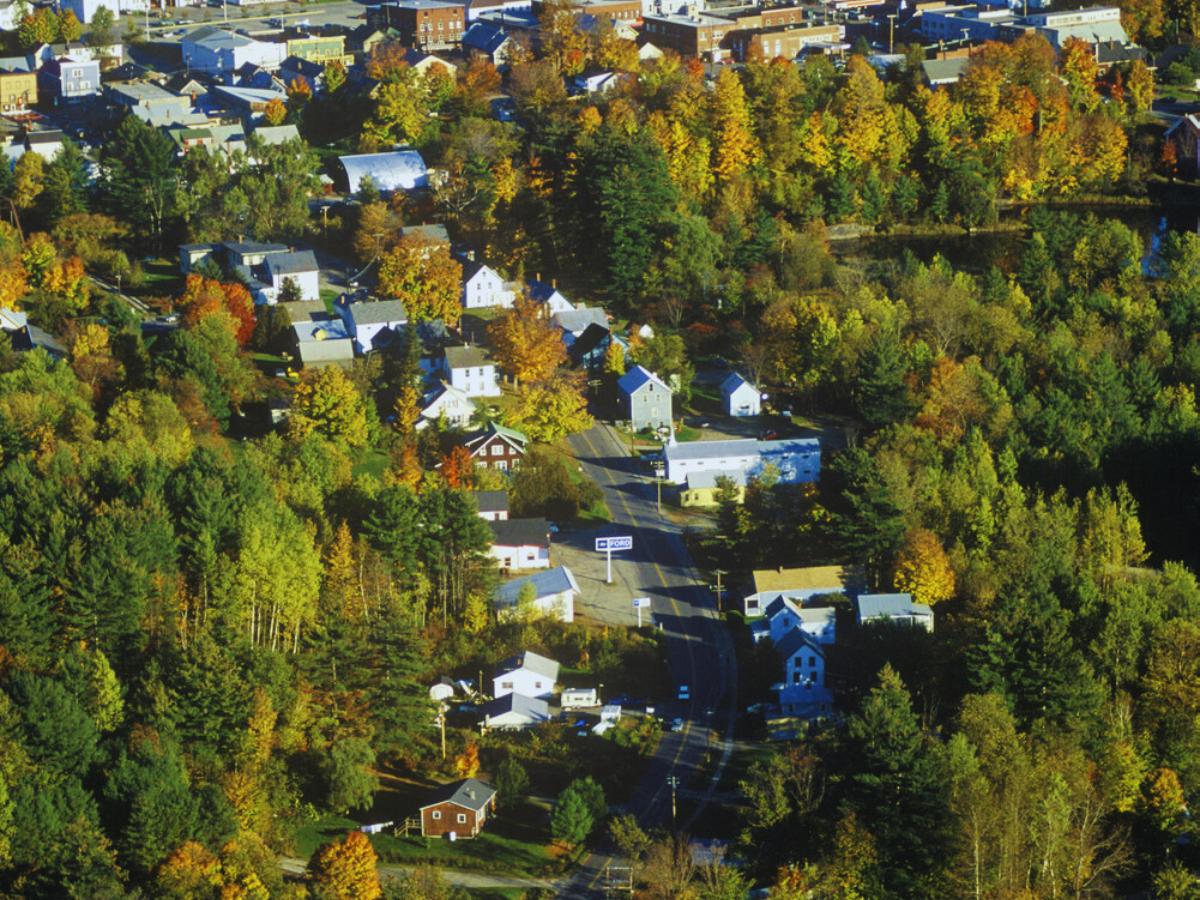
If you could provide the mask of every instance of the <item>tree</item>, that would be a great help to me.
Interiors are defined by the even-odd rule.
[[[455,757],[454,763],[456,775],[461,778],[473,778],[478,774],[480,766],[478,744],[472,740],[465,747],[462,753]]]
[[[159,247],[168,222],[173,213],[179,182],[175,146],[165,134],[135,116],[127,116],[104,147],[101,157],[101,190],[112,213],[121,220],[130,222],[136,233],[153,240],[154,246]]]
[[[558,330],[544,315],[543,309],[530,298],[521,295],[515,302],[513,307],[489,326],[488,330],[498,361],[516,382],[544,383],[566,360],[566,351]]]
[[[507,757],[498,764],[495,775],[495,782],[500,804],[506,807],[514,806],[522,798],[529,787],[530,781],[525,769],[517,760],[511,757]]]
[[[652,843],[651,837],[642,829],[633,815],[626,813],[614,817],[610,820],[608,828],[609,836],[617,850],[623,855],[635,863],[640,861]]]
[[[617,340],[611,339],[606,347],[603,362],[603,372],[607,375],[618,378],[626,373],[626,351]]]
[[[263,111],[263,115],[268,125],[275,126],[279,126],[286,120],[288,112],[287,107],[283,101],[277,97],[268,101]]]
[[[328,96],[336,95],[346,83],[347,75],[345,64],[340,60],[335,59],[328,62],[324,65],[323,80],[323,87]]]
[[[757,162],[760,152],[751,124],[750,115],[739,73],[732,68],[723,68],[717,77],[713,100],[713,116],[716,152],[713,170],[719,181],[725,182],[735,178]]]
[[[358,222],[353,239],[353,247],[357,258],[364,264],[371,262],[387,249],[396,243],[402,227],[402,220],[389,205],[379,200],[362,204],[359,210]]]
[[[357,831],[351,831],[344,839],[328,842],[316,850],[309,864],[317,896],[323,900],[379,900],[383,895],[376,866],[377,856],[367,836]]]
[[[454,327],[461,314],[461,292],[462,266],[451,254],[448,246],[417,237],[405,237],[394,247],[383,254],[379,268],[379,288],[381,292],[402,301],[411,320],[419,322],[436,319]]]
[[[955,575],[949,559],[936,535],[927,529],[914,529],[908,533],[897,557],[894,581],[896,589],[910,593],[917,602],[932,605],[952,597],[955,589]]]
[[[48,7],[42,7],[31,14],[25,15],[21,20],[18,26],[18,39],[22,47],[31,49],[40,45],[53,43],[59,38],[59,21],[53,10]]]
[[[366,445],[368,432],[365,403],[354,384],[340,367],[328,366],[317,370],[306,370],[294,393],[292,411],[289,421],[289,434],[298,439],[314,431],[350,447],[360,447]]]
[[[378,778],[369,771],[375,765],[376,757],[368,741],[360,737],[346,737],[335,740],[329,749],[325,767],[325,776],[328,788],[327,799],[328,808],[340,814],[345,814],[352,809],[365,809],[369,807],[375,792],[378,788]]]
[[[587,409],[587,403],[576,381],[565,374],[558,378],[544,383],[523,385],[518,392],[518,402],[509,418],[510,424],[536,441],[552,443],[569,434],[581,432],[591,427],[593,420]]]
[[[113,42],[116,19],[107,6],[101,5],[93,12],[85,39],[85,43],[94,48],[102,48],[110,46]]]
[[[410,144],[418,141],[430,125],[431,104],[428,90],[423,77],[409,67],[389,69],[378,89],[374,112],[364,124],[361,139],[365,149],[388,146],[398,143]]]
[[[59,37],[63,42],[70,43],[79,42],[83,32],[83,27],[73,11],[69,9],[62,12],[59,17],[58,26]]]
[[[551,814],[550,827],[551,835],[557,840],[572,846],[577,846],[584,843],[593,830],[595,822],[587,800],[573,782],[560,794],[555,803]]]
[[[696,871],[695,861],[687,835],[675,833],[660,838],[652,843],[647,852],[641,871],[641,879],[646,883],[649,896],[657,900],[687,900],[694,896],[692,889]]]

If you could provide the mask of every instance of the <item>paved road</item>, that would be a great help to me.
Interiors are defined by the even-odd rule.
[[[600,485],[613,517],[613,533],[633,535],[634,551],[614,556],[614,579],[627,581],[638,596],[651,596],[653,609],[667,636],[668,659],[675,685],[662,685],[659,694],[674,696],[676,685],[687,684],[692,697],[688,703],[670,703],[661,709],[667,717],[682,716],[686,722],[684,731],[665,734],[629,807],[645,828],[672,825],[671,790],[666,781],[672,775],[681,781],[676,825],[685,832],[708,804],[733,744],[719,739],[712,726],[721,723],[725,736],[732,733],[736,693],[736,671],[733,644],[715,609],[714,597],[696,573],[679,526],[657,513],[654,484],[630,456],[625,442],[607,425],[598,424],[570,441],[586,473]],[[560,893],[564,898],[602,897],[605,866],[624,864],[610,852],[594,852]],[[701,771],[710,751],[716,766],[710,771]],[[704,713],[709,707],[716,710],[711,720]]]
[[[442,867],[439,871],[444,881],[451,886],[475,890],[560,890],[559,882],[543,879],[496,875],[463,871]],[[307,864],[305,860],[297,858],[284,858],[280,860],[281,867],[286,874],[294,876],[303,876],[307,870]],[[411,867],[386,864],[382,864],[377,867],[381,877],[399,877],[410,871]]]

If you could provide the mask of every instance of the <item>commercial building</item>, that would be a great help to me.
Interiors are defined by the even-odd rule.
[[[762,473],[766,466],[772,466],[782,483],[803,483],[818,480],[820,469],[820,442],[816,439],[788,439],[764,441],[751,439],[698,441],[671,444],[664,449],[667,480],[678,485],[687,484],[690,477],[700,473],[723,473],[740,472],[751,477]]]
[[[466,26],[466,3],[449,0],[397,0],[383,5],[380,11],[386,26],[397,30],[402,43],[425,50],[452,49],[460,45]]]

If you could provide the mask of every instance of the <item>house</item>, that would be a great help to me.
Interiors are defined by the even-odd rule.
[[[723,479],[729,479],[735,491],[735,501],[741,503],[744,499],[747,479],[745,471],[738,469],[725,470],[701,471],[688,473],[685,484],[679,492],[679,502],[681,507],[711,508],[719,505]]]
[[[958,83],[970,63],[970,57],[955,57],[957,58],[925,60],[921,62],[923,82],[930,88],[942,87]]]
[[[664,450],[667,480],[677,484],[686,484],[689,475],[701,472],[719,472],[742,471],[748,478],[761,474],[766,466],[772,466],[782,483],[805,483],[818,480],[820,468],[820,445],[818,439],[788,439],[765,441],[752,439],[716,440],[669,444]]]
[[[806,606],[801,602],[780,596],[767,605],[763,622],[766,626],[766,635],[773,643],[778,644],[794,629],[798,628],[822,645],[834,644],[836,638],[836,609],[828,605]]]
[[[497,378],[496,365],[484,349],[473,346],[453,346],[443,349],[442,370],[448,376],[450,384],[470,397],[493,397],[501,395],[501,391]]]
[[[97,95],[101,89],[99,60],[75,60],[69,57],[62,57],[51,60],[43,65],[38,77],[44,94],[54,106],[79,102]]]
[[[522,602],[528,600],[533,610],[568,623],[574,621],[574,602],[581,592],[571,571],[566,566],[560,566],[502,584],[495,592],[494,603],[498,618],[502,620],[510,618],[519,613]]]
[[[105,7],[117,17],[147,10],[149,3],[145,0],[64,0],[60,7],[62,11],[71,10],[79,21],[85,25],[91,22],[96,12],[101,6]]]
[[[519,730],[537,725],[550,720],[549,706],[546,701],[516,693],[510,693],[486,703],[480,710],[484,716],[482,724],[484,729]]]
[[[252,130],[252,136],[266,146],[277,146],[292,140],[299,140],[300,136],[297,126],[293,124],[288,124],[273,126],[259,124]]]
[[[286,94],[287,84],[278,72],[253,63],[246,63],[233,73],[236,77],[233,84],[238,87],[273,91],[278,95]]]
[[[661,380],[642,366],[635,366],[618,380],[617,385],[619,402],[624,416],[634,431],[655,430],[662,428],[670,428],[672,420],[672,390]]]
[[[65,136],[61,130],[53,129],[29,131],[25,136],[25,144],[26,152],[36,153],[48,162],[53,160],[61,150]]]
[[[476,779],[471,778],[445,785],[430,796],[425,804],[420,807],[421,833],[423,837],[441,837],[452,834],[457,839],[472,838],[478,835],[486,823],[490,813],[495,811],[496,789]]]
[[[398,190],[409,191],[430,186],[428,170],[419,152],[415,150],[397,150],[393,151],[342,156],[338,158],[347,176],[348,193],[357,194],[362,188],[364,179],[368,178],[379,192],[389,194]]]
[[[785,683],[790,686],[810,685],[815,686],[824,686],[825,682],[824,672],[825,656],[824,646],[813,638],[809,633],[800,628],[792,628],[776,645],[776,650],[785,665]]]
[[[515,293],[495,270],[485,264],[468,260],[463,270],[463,283],[462,304],[465,309],[495,308],[511,308],[515,301]]]
[[[524,455],[529,439],[521,432],[501,426],[493,422],[484,429],[466,437],[463,442],[477,465],[502,471],[510,471],[518,467]]]
[[[580,333],[569,346],[568,353],[573,364],[591,371],[602,369],[610,346],[614,341],[620,346],[623,359],[628,351],[628,344],[612,332],[607,326],[592,322]]]
[[[500,673],[493,678],[493,697],[499,698],[512,693],[534,698],[548,699],[553,695],[560,669],[559,662],[531,651],[527,651],[509,658],[500,664]]]
[[[478,54],[486,57],[497,67],[506,66],[519,47],[514,39],[500,26],[490,22],[476,21],[469,26],[462,39],[463,51],[469,54]]]
[[[720,387],[726,414],[733,417],[756,416],[761,415],[761,394],[757,387],[748,381],[738,373],[733,372],[721,383]]]
[[[504,571],[518,571],[549,568],[551,536],[549,523],[544,518],[507,519],[489,522],[493,535],[492,545],[489,552]]]
[[[800,603],[813,597],[822,595],[839,594],[853,598],[866,589],[866,578],[864,570],[858,566],[831,565],[799,568],[778,568],[753,571],[751,589],[743,598],[743,611],[747,618],[763,615],[769,604],[777,598],[781,597]]]
[[[356,349],[362,354],[367,354],[376,348],[376,343],[385,343],[402,327],[407,323],[407,314],[402,302],[398,300],[382,300],[373,302],[356,302],[338,306],[339,310],[355,342]]]
[[[404,226],[401,230],[401,237],[411,239],[418,239],[430,248],[422,253],[422,258],[427,258],[430,250],[442,248],[449,250],[451,243],[448,231],[445,225],[441,223],[428,223],[424,224]]]
[[[207,96],[212,99],[220,102],[244,119],[249,119],[264,113],[270,103],[277,100],[286,104],[287,94],[275,87],[252,87],[215,85]]]
[[[250,286],[256,302],[260,304],[275,304],[288,281],[295,286],[300,300],[313,301],[320,300],[319,269],[314,252],[307,250],[272,253],[252,270],[255,280]]]
[[[443,422],[449,428],[467,428],[477,410],[476,405],[467,393],[443,380],[438,386],[424,396],[420,416],[414,427],[418,430],[422,430],[435,423]]]
[[[0,71],[0,112],[11,112],[25,109],[36,104],[38,97],[38,77],[35,72],[11,69],[4,71]]]
[[[208,116],[192,110],[192,100],[187,96],[179,96],[149,82],[123,82],[105,84],[105,98],[112,105],[127,109],[140,119],[156,127],[164,127],[174,125],[208,125]]]
[[[506,490],[498,490],[494,491],[474,491],[479,516],[487,521],[503,521],[508,519],[508,496]]]
[[[323,88],[323,82],[325,67],[323,63],[292,55],[282,61],[279,71],[279,78],[289,87],[296,79],[307,85],[311,91],[315,93]]]
[[[536,303],[544,307],[546,314],[551,315],[561,312],[565,312],[574,309],[573,304],[556,288],[556,280],[552,280],[550,285],[536,279],[527,283],[526,288],[527,295]]]
[[[426,53],[414,48],[409,48],[406,52],[404,57],[410,68],[424,77],[428,76],[431,72],[437,71],[452,80],[457,80],[458,70],[454,64],[435,55]]]
[[[857,598],[857,621],[860,626],[873,622],[888,621],[922,628],[931,633],[934,629],[934,613],[928,605],[913,602],[911,595],[907,593],[894,593],[892,594],[863,594]]]
[[[206,24],[185,34],[180,41],[181,55],[187,69],[216,76],[230,76],[245,65],[249,64],[276,71],[287,54],[286,43],[258,41],[242,33]]]
[[[551,317],[552,322],[563,331],[563,339],[569,350],[575,341],[589,326],[596,325],[607,328],[609,321],[608,315],[602,308],[581,306],[576,308],[555,313]]]
[[[339,365],[346,369],[354,363],[354,345],[345,324],[340,318],[326,316],[320,319],[310,318],[292,322],[293,340],[297,356],[305,368],[319,368],[329,365]],[[297,306],[300,304],[280,304],[286,306]]]
[[[599,705],[599,700],[596,688],[569,688],[563,690],[560,697],[560,705],[563,710],[595,707]]]
[[[8,337],[13,349],[19,352],[29,352],[39,349],[46,351],[54,359],[65,359],[68,355],[66,347],[56,338],[35,325],[29,323],[27,313],[0,307],[0,328]]]
[[[1200,174],[1200,153],[1197,148],[1200,144],[1200,116],[1188,113],[1177,120],[1165,131],[1165,139],[1173,143],[1176,156],[1176,167],[1178,174],[1188,177],[1195,177]]]
[[[602,71],[577,75],[573,78],[571,93],[577,95],[590,95],[603,94],[617,86],[621,79],[621,74],[613,71]]]

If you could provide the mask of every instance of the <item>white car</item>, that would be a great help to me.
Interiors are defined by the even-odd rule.
[[[671,725],[671,731],[676,733],[684,731],[684,720],[678,716],[677,718],[673,719]]]

